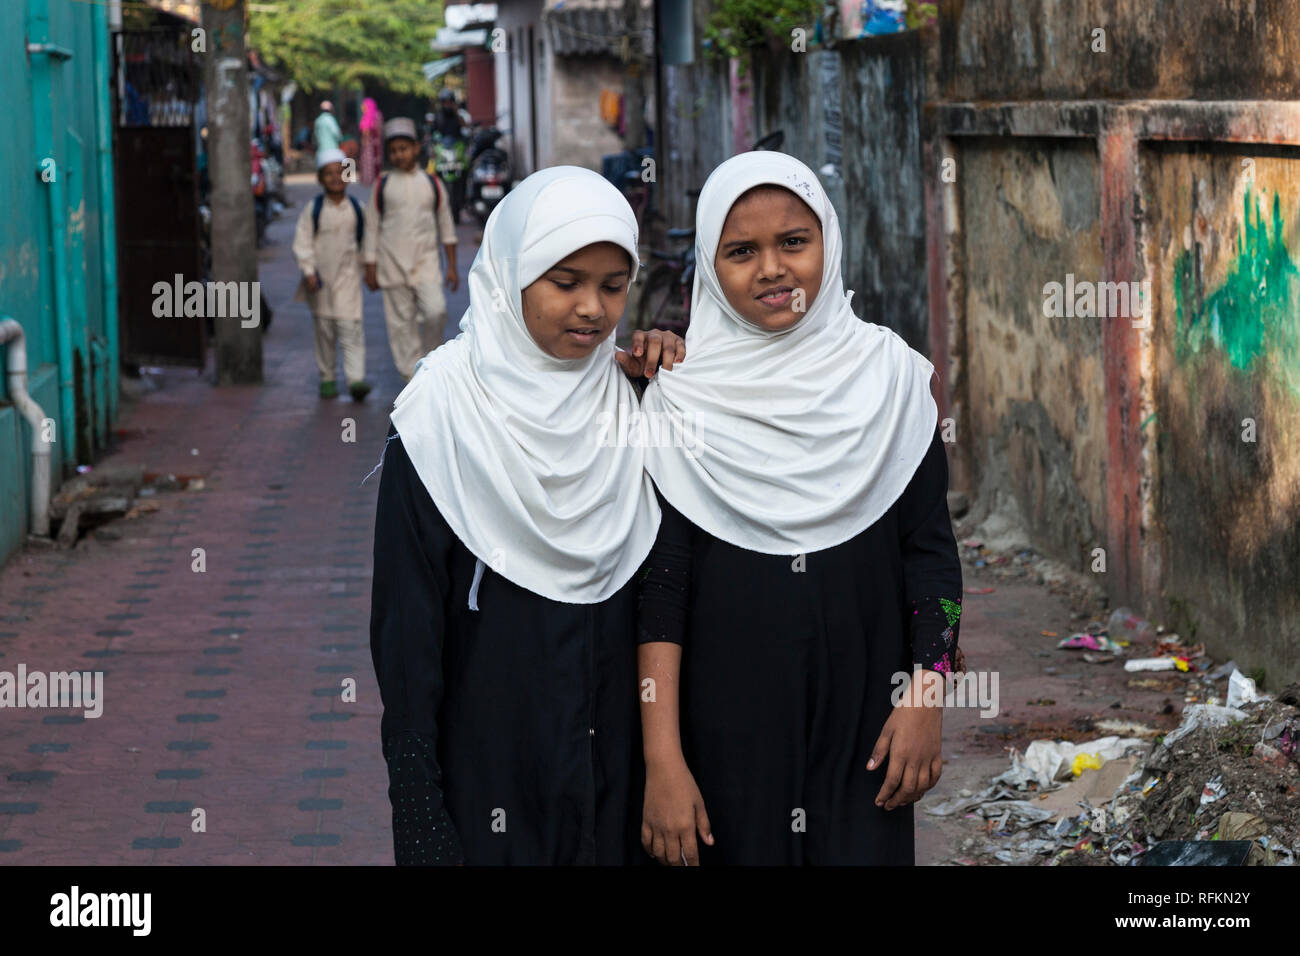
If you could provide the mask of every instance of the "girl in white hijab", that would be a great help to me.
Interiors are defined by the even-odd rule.
[[[713,171],[700,195],[696,237],[697,269],[687,341],[692,362],[648,388],[642,410],[664,433],[694,435],[689,450],[664,442],[648,449],[646,465],[662,497],[663,522],[642,595],[640,673],[658,688],[655,701],[642,703],[647,782],[642,838],[646,850],[665,864],[913,863],[911,803],[938,780],[940,769],[940,711],[890,699],[896,676],[920,669],[928,686],[954,667],[961,588],[960,567],[946,505],[947,469],[930,382],[934,367],[889,329],[859,320],[841,282],[841,235],[835,212],[812,170],[786,154],[753,151],[734,157]]]
[[[636,218],[620,193],[594,172],[561,166],[532,174],[508,194],[489,219],[470,276],[470,304],[457,338],[426,356],[395,403],[379,488],[370,644],[384,704],[381,732],[389,773],[397,863],[623,863],[636,848],[639,775],[635,661],[635,574],[653,543],[660,518],[639,444],[602,441],[602,424],[638,402],[628,375],[673,366],[685,353],[678,338],[657,334],[635,338],[632,356],[615,350],[611,340],[637,269]]]

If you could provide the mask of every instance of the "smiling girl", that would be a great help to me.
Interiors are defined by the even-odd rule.
[[[381,732],[389,773],[396,861],[400,864],[622,864],[636,852],[640,774],[635,661],[635,575],[653,542],[661,516],[643,466],[642,447],[597,442],[600,417],[637,401],[628,376],[672,367],[685,354],[675,336],[637,340],[632,355],[616,351],[611,340],[637,269],[635,217],[623,197],[601,177],[584,169],[558,166],[527,177],[492,213],[470,275],[470,304],[458,337],[425,357],[395,404],[378,497],[370,646],[384,704]]]
[[[892,331],[856,318],[840,281],[841,236],[836,214],[811,169],[783,153],[751,152],[716,168],[699,196],[697,270],[689,332],[690,364],[646,390],[643,412],[695,424],[697,441],[690,455],[669,446],[647,448],[647,467],[660,493],[663,519],[642,591],[639,668],[657,693],[641,703],[647,778],[641,832],[644,849],[664,864],[910,864],[914,862],[912,804],[940,778],[941,710],[891,699],[897,673],[930,685],[954,666],[961,587],[960,567],[946,505],[947,471],[930,382],[934,367]]]

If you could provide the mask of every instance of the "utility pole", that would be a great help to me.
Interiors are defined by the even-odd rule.
[[[203,0],[201,17],[208,44],[204,68],[207,103],[207,141],[211,197],[212,282],[239,284],[241,300],[259,303],[255,216],[251,190],[250,121],[245,41],[245,0]],[[214,316],[217,385],[257,384],[262,382],[262,330],[228,308],[224,317]]]
[[[645,109],[645,73],[647,61],[643,48],[646,19],[639,0],[623,0],[623,19],[629,32],[625,34],[623,47],[624,73],[625,149],[636,150],[646,146]]]

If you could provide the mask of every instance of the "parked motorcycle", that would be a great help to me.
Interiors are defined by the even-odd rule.
[[[439,133],[433,137],[432,149],[427,168],[431,174],[436,173],[448,190],[451,206],[452,223],[459,223],[461,210],[464,208],[466,200],[466,178],[465,173],[467,149],[467,141],[463,138]]]
[[[494,127],[481,129],[475,136],[470,153],[466,204],[480,222],[485,224],[492,211],[510,189],[511,171],[508,155],[497,144],[503,134]]]

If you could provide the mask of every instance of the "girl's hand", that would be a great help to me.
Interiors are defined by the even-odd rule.
[[[379,287],[377,276],[377,263],[368,263],[365,266],[364,282],[371,291],[377,291]]]
[[[653,330],[649,332],[637,331],[633,333],[630,350],[615,352],[615,358],[627,376],[634,379],[641,377],[652,378],[659,367],[670,371],[676,362],[684,361],[686,352],[684,340],[672,332],[661,330]]]
[[[450,291],[454,292],[458,290],[459,284],[459,280],[458,275],[455,270],[450,270],[445,277],[445,282]]]
[[[701,794],[684,760],[679,758],[666,764],[648,764],[642,826],[642,843],[648,853],[664,866],[700,866],[696,833],[710,846],[715,843]]]
[[[922,704],[921,685],[937,680],[942,686],[943,674],[932,671],[924,671],[913,675],[912,683],[885,723],[866,766],[868,770],[875,770],[888,756],[888,773],[874,802],[888,810],[917,800],[937,783],[941,775],[942,707]],[[939,695],[942,700],[943,690],[940,686]]]

